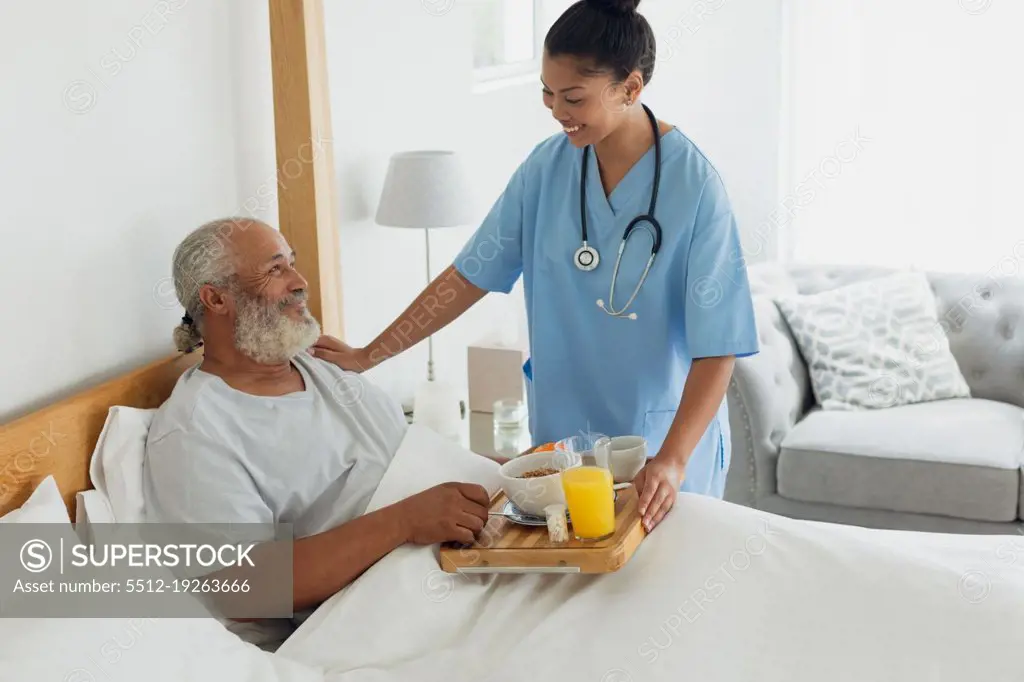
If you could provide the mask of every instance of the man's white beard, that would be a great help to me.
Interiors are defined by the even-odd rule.
[[[321,336],[321,328],[315,318],[305,309],[301,320],[293,320],[283,311],[287,305],[306,298],[302,295],[290,297],[278,303],[271,303],[261,298],[250,296],[247,292],[235,291],[238,307],[235,329],[235,345],[238,350],[260,364],[272,364],[286,362],[311,346]]]

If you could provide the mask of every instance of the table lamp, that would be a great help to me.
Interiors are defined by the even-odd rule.
[[[456,152],[444,150],[424,150],[395,153],[390,159],[375,219],[381,226],[422,229],[425,237],[426,278],[428,285],[432,280],[430,261],[430,230],[434,228],[456,227],[469,224],[474,220],[472,195],[467,176]],[[432,336],[428,340],[428,358],[427,377],[417,390],[413,407],[413,421],[425,424],[443,435],[458,441],[465,408],[453,387],[435,379]]]

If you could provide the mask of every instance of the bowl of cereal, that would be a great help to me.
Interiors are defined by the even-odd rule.
[[[502,488],[509,501],[525,514],[543,518],[545,507],[551,504],[566,504],[560,474],[563,469],[581,465],[581,459],[577,454],[558,451],[547,451],[520,455],[501,465],[499,472]]]

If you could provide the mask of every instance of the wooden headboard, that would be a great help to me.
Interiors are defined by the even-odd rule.
[[[53,474],[73,520],[76,493],[92,488],[88,472],[92,454],[111,406],[119,405],[146,409],[158,407],[167,399],[180,375],[202,358],[201,350],[187,355],[176,355],[150,364],[72,396],[0,427],[0,516],[23,504],[38,484],[48,475]]]

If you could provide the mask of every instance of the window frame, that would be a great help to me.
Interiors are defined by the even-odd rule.
[[[525,80],[529,77],[539,76],[541,68],[541,57],[543,49],[544,33],[543,13],[545,0],[532,0],[533,8],[534,59],[511,63],[506,63],[485,67],[473,67],[473,86],[489,86],[498,85],[508,82],[520,82]]]

